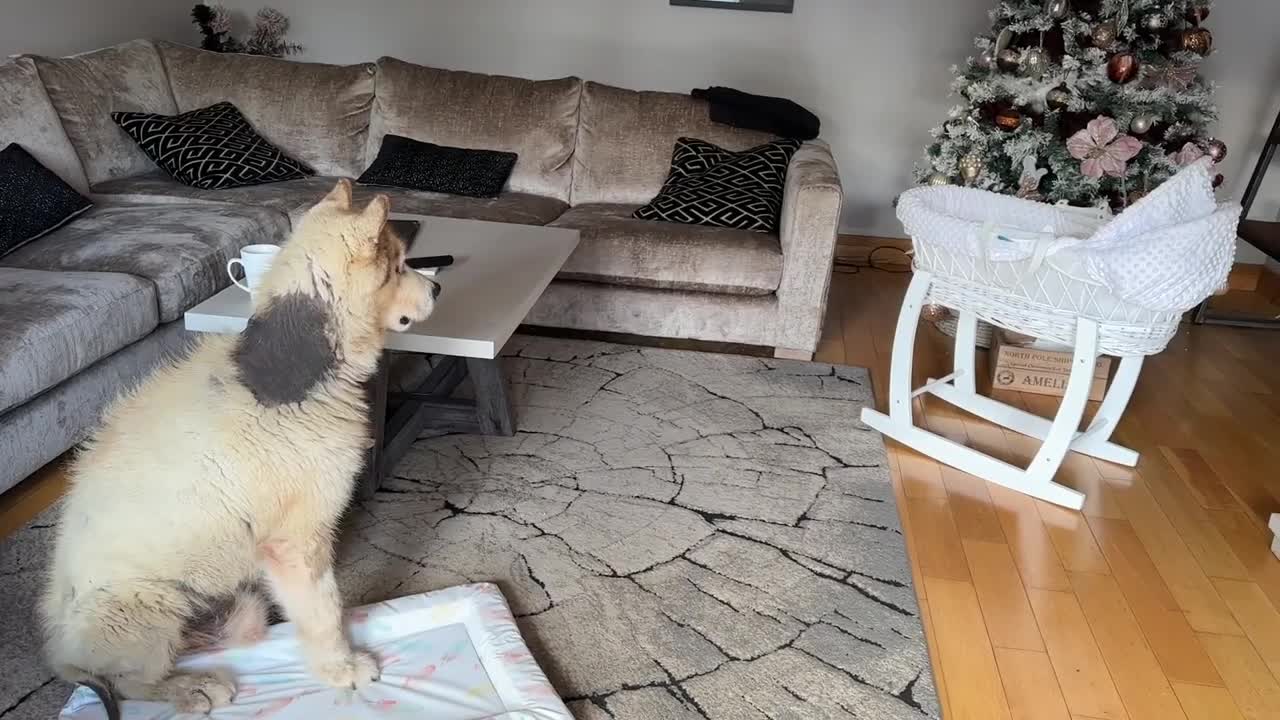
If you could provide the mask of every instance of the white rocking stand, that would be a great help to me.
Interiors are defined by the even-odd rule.
[[[1122,357],[1116,373],[1094,419],[1086,430],[1079,431],[1098,354],[1098,322],[1082,317],[1078,319],[1072,365],[1066,389],[1055,419],[1048,420],[976,393],[975,365],[977,316],[970,310],[952,308],[958,313],[953,372],[913,390],[911,384],[915,339],[921,311],[934,279],[930,272],[917,269],[904,299],[894,338],[889,383],[889,415],[864,407],[861,418],[866,425],[938,461],[994,483],[1046,501],[1077,510],[1083,506],[1085,494],[1053,481],[1068,451],[1074,451],[1122,465],[1136,466],[1138,454],[1109,440],[1130,399],[1143,362],[1142,355]],[[913,419],[912,399],[927,392],[972,414],[1019,433],[1043,440],[1029,467],[1021,468],[916,426]]]

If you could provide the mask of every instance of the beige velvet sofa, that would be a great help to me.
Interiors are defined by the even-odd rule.
[[[17,459],[0,469],[0,492],[80,440],[110,396],[183,342],[181,315],[226,285],[225,264],[245,243],[285,241],[292,221],[331,188],[335,177],[357,178],[376,155],[384,134],[393,133],[439,144],[514,151],[519,157],[504,194],[491,200],[357,185],[357,197],[386,192],[395,211],[527,224],[548,224],[579,229],[581,245],[525,320],[531,325],[765,346],[782,356],[808,358],[816,348],[825,307],[842,195],[837,169],[825,143],[806,143],[794,156],[787,178],[779,235],[631,219],[630,213],[660,190],[676,138],[689,135],[737,150],[769,140],[769,136],[711,123],[705,103],[686,95],[628,90],[573,78],[531,80],[430,68],[390,58],[348,67],[213,53],[170,43],[139,40],[66,58],[25,57],[0,65],[0,147],[16,141],[98,205],[56,231],[0,259],[0,454]],[[317,171],[314,177],[230,190],[200,190],[179,184],[160,171],[110,119],[111,111],[183,112],[226,100],[235,104],[263,136]]]
[[[429,68],[385,57],[372,64],[337,66],[204,52],[175,44],[137,42],[40,66],[41,73],[95,192],[262,204],[294,214],[316,198],[328,177],[226,191],[197,191],[161,175],[108,118],[109,110],[186,111],[226,99],[234,103],[265,137],[311,165],[322,176],[358,176],[376,155],[384,134],[393,133],[440,144],[515,151],[520,155],[505,195],[493,201],[405,191],[392,194],[395,210],[530,224],[549,224],[578,228],[582,246],[527,319],[530,324],[776,347],[804,357],[815,351],[825,306],[842,195],[837,168],[825,144],[806,143],[790,165],[779,235],[630,219],[631,210],[655,196],[665,178],[675,138],[690,135],[737,150],[765,141],[770,136],[711,123],[705,103],[687,95],[627,90],[573,78],[538,81]]]

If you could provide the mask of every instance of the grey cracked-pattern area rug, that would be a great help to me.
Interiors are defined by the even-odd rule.
[[[512,439],[451,435],[420,439],[375,499],[352,507],[339,548],[339,582],[350,606],[484,579],[500,584],[535,655],[578,720],[726,720],[842,718],[889,720],[940,716],[882,440],[857,420],[861,407],[871,404],[870,379],[862,368],[522,336],[507,343],[505,364],[520,430]],[[70,690],[40,666],[32,610],[52,533],[50,512],[0,546],[0,719],[52,718]]]

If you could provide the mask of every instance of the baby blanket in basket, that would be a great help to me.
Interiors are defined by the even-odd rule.
[[[966,258],[991,263],[1026,263],[1017,275],[998,276],[994,269],[987,279],[994,286],[1008,285],[1011,277],[1021,279],[1048,264],[1076,281],[1098,286],[1120,303],[1155,314],[1181,313],[1195,306],[1224,283],[1233,261],[1240,207],[1235,203],[1216,203],[1208,157],[1190,165],[1114,218],[1105,211],[1050,205],[972,189],[951,186],[914,188],[901,196],[897,212],[917,249],[917,265],[943,276],[950,273],[949,265]]]

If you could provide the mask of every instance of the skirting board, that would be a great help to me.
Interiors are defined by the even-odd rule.
[[[1270,518],[1268,526],[1275,536],[1271,545],[1272,552],[1280,559],[1280,514],[1272,514]]]
[[[872,250],[890,248],[906,252],[912,248],[910,239],[866,236],[844,234],[839,236],[837,246],[837,257],[849,264],[864,267],[870,264]],[[1228,277],[1228,286],[1230,290],[1251,292],[1267,286],[1269,282],[1280,287],[1280,276],[1262,264],[1235,263]],[[885,250],[874,259],[878,265],[909,267],[910,259],[902,254]]]

